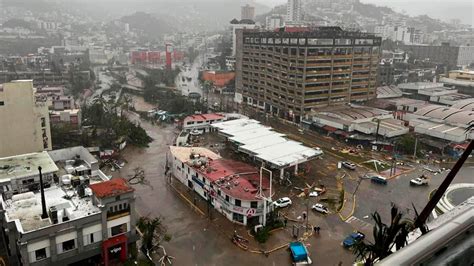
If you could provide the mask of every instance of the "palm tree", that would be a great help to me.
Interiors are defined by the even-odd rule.
[[[357,259],[363,260],[365,265],[372,265],[376,260],[380,260],[390,255],[394,247],[397,250],[405,246],[407,242],[406,240],[408,235],[414,228],[414,224],[412,220],[403,218],[403,214],[398,208],[398,207],[392,204],[391,213],[391,220],[390,225],[384,224],[378,212],[373,212],[372,217],[375,222],[373,233],[374,242],[367,243],[362,241],[356,244],[353,252],[357,257]]]
[[[155,218],[151,219],[147,217],[140,217],[139,221],[138,221],[137,225],[139,229],[142,233],[142,240],[143,244],[142,244],[146,251],[148,256],[153,249],[155,247],[154,242],[158,242],[159,244],[159,236],[158,234],[160,230],[159,230],[161,226],[161,219],[159,218]]]
[[[374,243],[368,243],[361,242],[356,245],[354,251],[358,259],[363,259],[366,265],[371,265],[377,260],[381,260],[391,254],[394,246],[398,250],[406,245],[408,233],[416,228],[420,229],[422,234],[426,234],[429,230],[426,225],[426,221],[445,192],[461,168],[473,151],[474,147],[474,141],[471,140],[463,153],[429,201],[420,214],[415,210],[415,221],[413,222],[407,219],[402,219],[402,215],[396,207],[392,206],[391,214],[392,218],[391,223],[389,227],[382,222],[379,214],[376,212],[372,214],[375,224],[373,231],[374,237]],[[474,128],[474,124],[472,124],[466,129],[466,134],[470,133]]]

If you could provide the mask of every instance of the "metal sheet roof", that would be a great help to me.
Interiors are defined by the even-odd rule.
[[[302,163],[322,154],[322,150],[318,150],[305,146],[299,142],[289,140],[284,137],[285,135],[274,131],[270,128],[260,124],[258,121],[249,119],[239,119],[210,125],[218,129],[221,134],[229,136],[229,140],[234,141],[240,144],[239,150],[249,154],[274,166],[281,168],[290,166]]]

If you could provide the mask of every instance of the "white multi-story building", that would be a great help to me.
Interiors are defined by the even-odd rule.
[[[270,183],[267,177],[262,177],[262,196],[259,191],[260,185],[260,179],[259,170],[252,166],[238,161],[224,159],[215,153],[207,149],[198,147],[192,148],[171,146],[168,162],[168,166],[173,177],[194,191],[213,206],[218,212],[222,213],[225,217],[233,222],[245,225],[249,223],[256,224],[260,224],[264,223],[264,213],[269,213],[271,208],[261,196],[269,197],[270,193]]]
[[[256,24],[253,20],[245,19],[240,20],[234,19],[230,22],[230,26],[232,41],[232,57],[235,57],[236,51],[237,40],[236,35],[236,30],[243,29],[252,29],[256,28]]]
[[[48,108],[47,103],[36,98],[32,80],[19,80],[6,83],[0,85],[0,125],[2,125],[0,136],[0,157],[10,156],[46,150],[50,150],[52,147]]]
[[[412,37],[411,39],[411,35],[413,31],[411,28],[405,26],[391,25],[377,25],[376,27],[375,25],[374,33],[383,38],[384,39],[389,39],[393,41],[400,41],[406,43],[406,44],[411,43]]]
[[[289,22],[298,22],[302,20],[302,13],[301,0],[288,0],[287,5],[287,12],[286,21]]]
[[[266,21],[265,28],[268,30],[273,30],[281,27],[284,26],[285,19],[284,16],[277,14],[273,14],[271,15],[266,17]]]
[[[88,265],[109,265],[113,261],[119,260],[123,262],[128,258],[129,251],[137,238],[134,227],[136,220],[134,209],[135,200],[133,190],[124,179],[119,178],[110,180],[98,168],[98,162],[83,146],[65,149],[41,153],[37,155],[31,154],[19,156],[0,161],[1,169],[5,168],[5,163],[16,162],[15,169],[0,170],[0,178],[4,181],[8,178],[13,182],[21,180],[22,190],[11,191],[13,195],[3,191],[0,201],[0,229],[5,232],[6,246],[9,256],[10,265],[67,265],[73,263]],[[44,190],[39,189],[39,171],[38,166],[42,166],[42,175]],[[37,176],[25,179],[28,174]]]

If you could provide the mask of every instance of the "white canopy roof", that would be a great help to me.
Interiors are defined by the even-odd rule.
[[[291,166],[305,162],[322,154],[321,150],[304,146],[302,143],[286,139],[284,134],[273,131],[272,128],[261,125],[258,121],[249,119],[239,119],[213,124],[211,126],[218,129],[219,133],[228,137],[229,140],[239,144],[239,150],[255,157],[275,167],[282,168]]]

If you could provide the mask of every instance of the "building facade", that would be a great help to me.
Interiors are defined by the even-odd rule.
[[[205,200],[220,213],[232,222],[244,225],[250,224],[260,224],[264,222],[264,212],[270,212],[270,206],[265,205],[264,200],[259,194],[259,171],[254,167],[244,163],[236,161],[223,159],[218,155],[208,149],[196,147],[196,148],[179,147],[171,146],[170,151],[169,168],[172,175],[183,184],[194,191]],[[269,191],[270,183],[267,177],[262,178],[263,195],[269,196]]]
[[[265,26],[266,29],[271,31],[281,27],[284,26],[285,19],[283,15],[277,14],[273,14],[271,15],[266,17],[266,21]]]
[[[0,157],[10,156],[46,150],[50,150],[52,147],[50,125],[48,109],[47,103],[37,99],[35,96],[32,80],[18,80],[0,85],[0,124],[9,126],[4,126],[0,135]]]
[[[337,104],[342,104],[355,101],[365,101],[375,97],[377,67],[379,62],[381,38],[373,35],[356,32],[347,32],[338,27],[322,27],[288,32],[282,29],[277,32],[258,32],[242,31],[240,36],[242,47],[238,51],[236,58],[236,92],[235,101],[240,104],[294,121],[298,123],[303,115],[315,108]]]
[[[248,4],[246,5],[241,7],[241,17],[242,21],[243,19],[254,20],[255,18],[255,7],[251,6]]]
[[[440,45],[405,45],[399,46],[399,48],[409,53],[410,57],[420,60],[424,60],[428,59],[434,63],[447,64],[453,66],[467,66],[474,63],[474,46],[452,46],[448,43],[443,43]]]
[[[286,21],[289,22],[298,22],[302,20],[302,13],[301,0],[288,0],[287,5],[287,10]]]
[[[13,172],[11,167],[0,172],[1,181],[11,181],[11,191],[6,191],[4,184],[0,203],[0,224],[8,253],[10,265],[67,265],[73,263],[88,265],[109,265],[127,260],[130,247],[135,243],[137,236],[134,227],[136,223],[134,191],[123,178],[110,179],[100,171],[97,159],[81,146],[65,149],[52,151],[48,153],[29,154],[3,159],[0,164],[5,169],[5,163],[10,163],[13,159],[16,166]],[[38,166],[42,167],[44,191],[39,190],[39,175]]]

